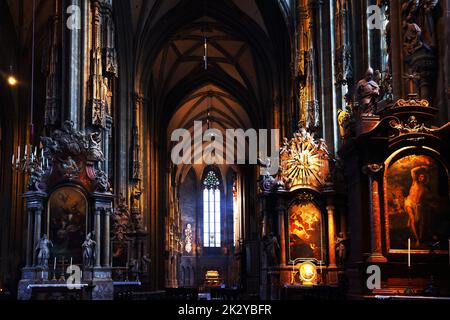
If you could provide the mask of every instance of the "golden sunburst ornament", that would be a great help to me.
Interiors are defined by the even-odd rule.
[[[285,137],[283,146],[280,153],[281,163],[281,177],[285,185],[285,188],[290,190],[302,187],[320,188],[324,184],[329,172],[328,159],[329,159],[326,145],[323,139],[317,139],[304,129],[300,129],[300,131],[294,134],[294,136],[289,142]]]

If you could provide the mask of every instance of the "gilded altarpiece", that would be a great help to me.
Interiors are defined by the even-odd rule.
[[[283,296],[282,290],[299,290],[302,284],[306,283],[300,276],[302,264],[307,262],[315,275],[313,280],[307,283],[324,286],[332,285],[337,283],[337,272],[335,246],[336,228],[335,223],[336,215],[334,201],[333,178],[329,164],[331,159],[325,141],[316,137],[305,128],[300,128],[290,140],[285,138],[280,149],[280,167],[277,176],[271,176],[267,169],[267,161],[259,160],[263,168],[260,183],[261,236],[261,242],[263,257],[261,266],[262,296],[268,299],[277,299]]]

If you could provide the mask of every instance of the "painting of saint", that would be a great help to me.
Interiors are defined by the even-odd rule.
[[[289,250],[290,260],[293,261],[296,259],[314,259],[321,260],[321,250],[322,246],[321,235],[321,210],[312,202],[306,202],[292,205],[289,210]]]
[[[54,245],[53,252],[55,256],[63,256],[68,259],[73,257],[73,263],[82,263],[82,253],[81,246],[84,241],[86,234],[86,214],[87,204],[84,195],[79,191],[75,189],[67,187],[63,187],[54,192],[51,196],[49,202],[49,235]]]
[[[448,250],[448,239],[450,235],[450,213],[448,205],[448,182],[445,171],[433,158],[425,155],[410,155],[398,160],[388,169],[386,177],[387,187],[387,205],[390,228],[389,232],[391,249],[406,249],[408,238],[411,238],[412,248],[419,250],[426,250],[432,245],[443,250]]]

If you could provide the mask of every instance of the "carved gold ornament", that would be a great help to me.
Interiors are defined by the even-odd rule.
[[[414,106],[425,107],[429,107],[429,103],[427,100],[421,99],[410,99],[406,100],[404,99],[400,99],[395,103],[394,107],[405,107]]]
[[[294,137],[289,141],[285,138],[280,153],[281,166],[280,177],[284,184],[286,190],[292,190],[304,187],[319,189],[324,185],[329,173],[329,157],[326,144],[323,139],[317,139],[304,129],[300,129],[300,131],[294,134]]]

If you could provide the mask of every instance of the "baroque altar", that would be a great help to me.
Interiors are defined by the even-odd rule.
[[[352,249],[347,270],[350,286],[350,295],[366,296],[383,295],[430,295],[449,294],[449,249],[450,227],[449,196],[450,140],[450,123],[440,127],[434,125],[438,110],[427,101],[411,93],[407,99],[400,99],[388,105],[383,109],[358,118],[355,130],[346,137],[340,155],[344,161],[347,179],[349,217],[350,227],[352,231],[351,244]],[[381,284],[380,288],[371,288],[367,287],[368,270],[374,266],[379,267]],[[414,83],[410,80],[412,91]]]
[[[316,138],[307,130],[301,127],[290,140],[285,137],[279,153],[280,161],[280,167],[277,175],[272,177],[264,167],[259,183],[260,189],[259,198],[259,212],[262,255],[261,262],[261,299],[280,299],[283,294],[283,288],[302,286],[334,286],[338,284],[338,275],[340,267],[336,258],[336,230],[335,221],[337,216],[335,208],[335,202],[336,194],[334,190],[333,175],[333,159],[329,154],[324,140]],[[260,161],[263,167],[268,165]]]
[[[26,264],[22,271],[22,278],[19,283],[18,298],[24,300],[31,299],[32,287],[70,284],[82,285],[92,287],[91,300],[111,300],[113,296],[113,284],[111,273],[110,223],[113,212],[113,197],[107,175],[103,170],[102,163],[104,159],[98,132],[82,132],[75,129],[70,121],[66,121],[61,129],[54,130],[50,136],[41,138],[43,149],[39,156],[36,151],[32,158],[17,159],[17,166],[30,166],[28,189],[24,195],[28,216]]]

